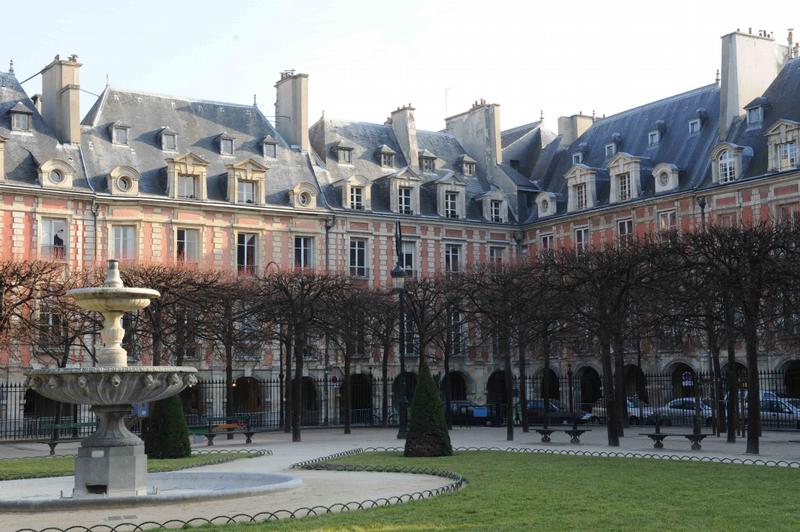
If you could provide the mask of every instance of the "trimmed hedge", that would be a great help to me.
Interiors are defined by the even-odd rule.
[[[184,417],[182,404],[180,396],[176,395],[153,403],[149,419],[145,420],[143,424],[143,432],[142,436],[145,444],[145,451],[149,458],[183,458],[191,456],[191,447],[188,430]]]
[[[448,431],[442,403],[438,388],[426,363],[423,361],[420,368],[419,380],[416,388],[411,407],[408,435],[406,441],[404,455],[408,457],[432,457],[452,455],[452,447]]]

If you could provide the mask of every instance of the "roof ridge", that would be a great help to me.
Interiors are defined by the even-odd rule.
[[[211,100],[158,93],[152,92],[121,88],[110,86],[107,90],[123,93],[160,98],[185,101],[191,103],[197,103],[213,105],[219,105],[250,109],[258,107],[251,104],[244,104]]]
[[[713,87],[719,88],[718,83],[713,83],[702,86],[656,100],[642,104],[638,106],[623,110],[614,114],[599,119],[594,123],[600,123],[606,120],[618,117],[621,115],[639,110],[652,105],[660,104],[688,96],[694,93],[703,91]]]

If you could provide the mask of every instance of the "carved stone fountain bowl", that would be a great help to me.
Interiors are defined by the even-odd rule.
[[[148,306],[151,300],[160,297],[159,291],[144,288],[108,287],[103,287],[72,289],[66,294],[71,297],[83,308],[90,310],[101,312],[109,311],[130,312],[142,309]]]
[[[154,401],[180,393],[185,387],[194,385],[197,381],[195,368],[175,366],[136,366],[134,367],[101,367],[44,369],[28,371],[28,386],[42,395],[51,399],[62,402],[98,405],[121,405]]]

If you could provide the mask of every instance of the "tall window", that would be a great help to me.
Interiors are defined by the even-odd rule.
[[[781,143],[777,145],[778,153],[779,169],[782,170],[797,167],[797,141],[790,141],[792,142]]]
[[[197,176],[191,175],[178,175],[178,197],[181,198],[193,199],[198,197],[197,190]]]
[[[39,342],[39,347],[46,349],[49,348],[60,348],[64,340],[64,329],[62,321],[62,315],[58,312],[56,304],[52,306],[45,304],[40,308],[39,315],[39,326],[38,330]]]
[[[446,244],[445,251],[445,269],[447,273],[458,273],[460,270],[460,255],[461,249],[460,245],[454,244]]]
[[[762,122],[763,118],[763,114],[762,107],[758,106],[747,110],[747,122],[748,126],[760,126]]]
[[[675,210],[671,210],[658,213],[658,227],[659,231],[664,232],[669,232],[673,231],[677,229],[677,219]]]
[[[435,159],[427,157],[423,157],[421,160],[421,164],[423,172],[435,172]]]
[[[734,180],[735,176],[735,165],[734,158],[730,150],[723,150],[718,157],[718,167],[719,183],[726,183]]]
[[[632,219],[628,219],[624,220],[618,220],[618,232],[619,240],[620,244],[630,244],[633,240],[633,224]]]
[[[314,267],[313,256],[313,247],[314,241],[313,237],[298,237],[300,236],[294,238],[294,254],[295,258],[294,262],[295,268],[302,269],[311,269]]]
[[[354,186],[350,188],[350,205],[351,209],[360,210],[364,210],[364,191],[363,187]]]
[[[489,260],[490,264],[495,265],[502,265],[504,262],[505,248],[496,246],[491,246],[489,249]]]
[[[605,145],[605,156],[607,159],[613,156],[616,152],[616,144],[612,143],[610,143]]]
[[[587,249],[589,244],[589,228],[579,228],[574,231],[575,250],[579,252],[583,251]]]
[[[255,273],[256,263],[256,246],[257,238],[256,234],[248,233],[239,233],[237,236],[237,268],[240,273],[251,275]]]
[[[256,183],[253,181],[239,180],[237,184],[238,189],[237,194],[238,203],[253,204],[256,202]]]
[[[458,218],[458,192],[445,192],[445,217],[450,218]]]
[[[60,219],[44,219],[42,222],[41,249],[41,255],[43,259],[50,260],[62,260],[65,258],[66,234],[66,220]]]
[[[415,356],[419,354],[419,338],[417,334],[414,320],[410,313],[404,313],[405,329],[405,353],[409,356]]]
[[[573,191],[575,195],[575,209],[585,209],[587,205],[587,186],[584,182],[573,186]]]
[[[502,201],[498,200],[491,200],[490,207],[490,218],[492,222],[500,223],[503,221],[502,214]]]
[[[416,246],[415,242],[404,241],[402,244],[402,252],[400,258],[400,265],[406,272],[407,276],[416,276],[416,263],[415,258]]]
[[[175,335],[177,356],[186,359],[191,359],[197,357],[197,341],[196,337],[197,323],[197,318],[196,313],[186,309],[185,307],[178,307],[176,310],[175,331]]]
[[[135,254],[135,228],[130,226],[113,226],[113,258],[120,260],[130,260],[134,258]]]
[[[350,241],[349,257],[350,261],[350,276],[359,277],[363,278],[368,277],[367,258],[366,254],[367,240],[360,238],[351,238]]]
[[[447,314],[449,342],[451,349],[451,356],[457,356],[465,354],[466,348],[465,322],[463,313],[455,309],[449,309]]]
[[[398,212],[401,214],[406,214],[408,215],[413,214],[412,205],[412,187],[400,187],[398,191]]]
[[[800,203],[791,203],[778,206],[777,209],[777,221],[780,223],[796,223],[800,222]]]
[[[617,176],[618,182],[618,189],[619,201],[628,201],[631,197],[631,188],[630,173],[624,173]]]
[[[541,245],[540,246],[541,251],[549,251],[554,249],[554,235],[552,234],[541,235],[540,241]]]
[[[185,264],[196,263],[199,258],[199,230],[195,229],[177,229],[177,243],[176,256],[177,262]]]

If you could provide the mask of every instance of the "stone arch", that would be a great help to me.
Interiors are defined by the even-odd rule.
[[[548,370],[542,369],[540,379],[540,392],[539,397],[543,399],[547,398],[559,401],[560,399],[560,384],[558,375],[551,367]],[[549,378],[546,379],[546,372],[550,372],[548,374]]]
[[[577,372],[578,380],[578,397],[576,407],[581,410],[590,411],[595,402],[602,397],[602,383],[600,373],[593,367],[589,365],[579,368]]]
[[[372,379],[371,375],[360,373],[350,375],[351,383],[351,400],[352,424],[372,424],[373,392]],[[340,402],[342,409],[342,416],[344,416],[344,394]],[[344,380],[340,387],[341,394],[345,393]]]
[[[697,374],[694,368],[687,364],[682,362],[675,362],[669,366],[670,381],[672,397],[674,398],[694,396],[694,392],[697,378]]]
[[[468,378],[466,374],[460,371],[450,371],[444,378],[441,387],[441,391],[443,398],[448,386],[444,385],[449,383],[450,401],[462,401],[467,399],[468,390],[467,381]]]
[[[781,368],[783,372],[783,384],[785,393],[792,397],[800,397],[800,360],[794,359],[785,362]]]
[[[233,414],[250,413],[262,412],[262,400],[259,382],[255,377],[240,377],[233,382]]]
[[[409,404],[412,399],[416,388],[418,379],[417,374],[406,370],[405,374],[399,374],[395,377],[392,386],[392,399],[395,410],[399,412],[401,401],[401,396],[403,389],[403,381],[402,376],[405,375],[407,380],[408,394],[408,398]]]
[[[646,403],[648,402],[647,391],[646,387],[647,383],[645,375],[640,366],[633,364],[626,364],[623,369],[623,374],[625,389],[625,393],[626,397],[630,397],[635,396]]]

